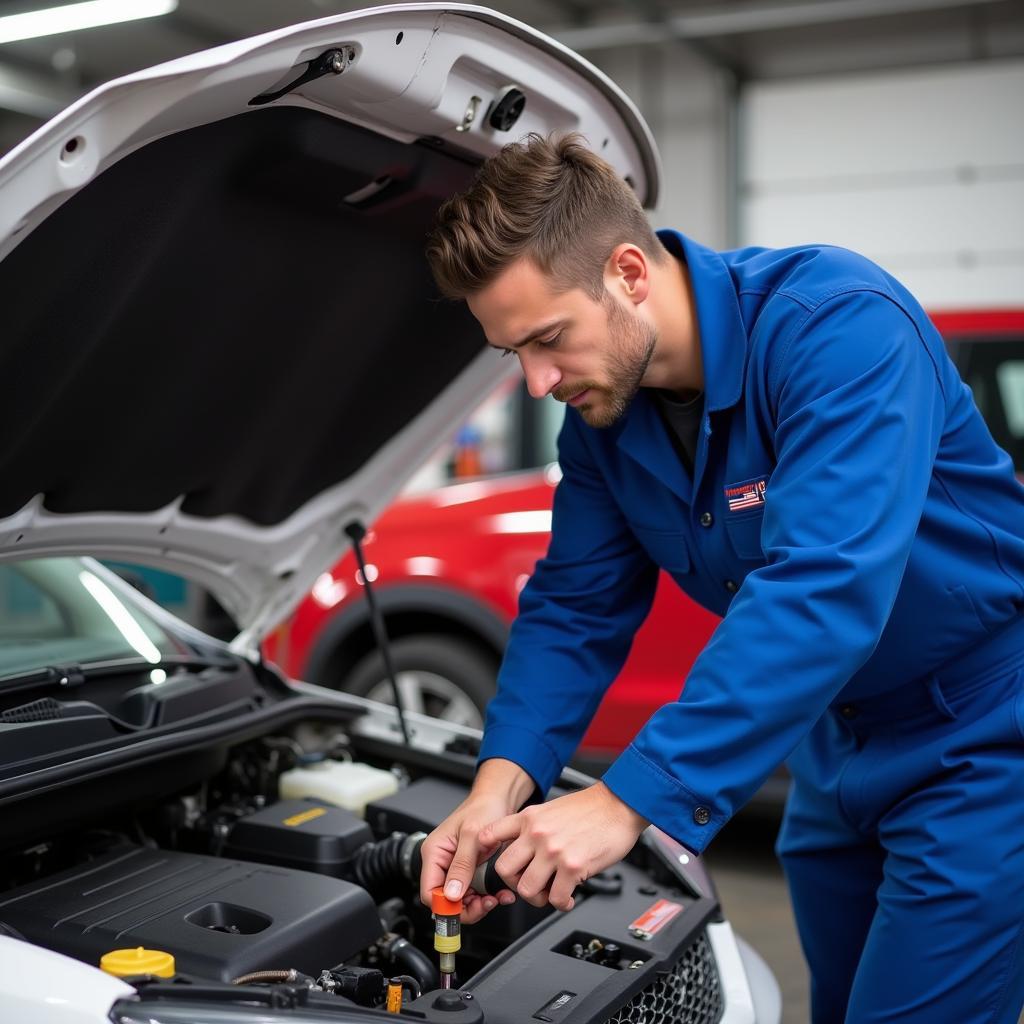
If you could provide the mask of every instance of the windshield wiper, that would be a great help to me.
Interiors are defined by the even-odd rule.
[[[232,657],[216,658],[197,655],[166,656],[156,663],[136,658],[90,662],[85,664],[53,665],[40,667],[26,672],[0,677],[0,695],[28,689],[48,689],[52,687],[63,690],[71,690],[81,685],[91,678],[137,672],[141,670],[171,669],[181,667],[198,671],[210,668],[232,669],[238,664]]]
[[[0,678],[0,692],[14,692],[22,689],[53,685],[66,689],[73,689],[86,681],[86,675],[80,665],[69,665],[65,666],[46,666],[24,673]]]

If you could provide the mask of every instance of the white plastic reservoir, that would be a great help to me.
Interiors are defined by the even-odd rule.
[[[279,795],[281,799],[310,797],[326,801],[364,816],[366,804],[394,793],[399,787],[398,779],[391,772],[378,769],[362,763],[328,760],[283,772],[279,780]]]

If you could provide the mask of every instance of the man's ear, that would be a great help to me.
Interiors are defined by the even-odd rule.
[[[647,258],[643,251],[633,243],[620,243],[613,251],[606,264],[605,273],[605,285],[613,294],[618,293],[629,302],[639,304],[647,299],[650,288],[650,270]]]

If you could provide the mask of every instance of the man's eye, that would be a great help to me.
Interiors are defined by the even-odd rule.
[[[506,348],[500,350],[500,357],[503,358],[510,356],[514,353],[513,349]]]
[[[554,346],[561,340],[562,332],[560,332],[550,338],[537,341],[542,346],[547,347]]]

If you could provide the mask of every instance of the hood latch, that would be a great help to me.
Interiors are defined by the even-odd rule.
[[[290,83],[279,89],[269,92],[262,93],[250,100],[248,105],[263,105],[274,101],[288,94],[300,86],[329,74],[340,75],[351,65],[355,58],[355,48],[349,44],[328,50],[308,63],[306,70]]]

